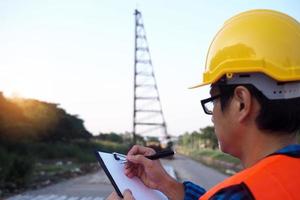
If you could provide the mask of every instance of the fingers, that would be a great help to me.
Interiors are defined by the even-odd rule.
[[[139,154],[146,155],[151,155],[155,153],[155,151],[151,148],[145,147],[138,145],[134,145],[129,151],[127,155],[135,155]]]
[[[135,177],[133,176],[138,176],[139,172],[145,171],[144,170],[145,168],[143,167],[148,166],[146,167],[152,166],[152,164],[151,160],[148,159],[144,156],[153,154],[156,152],[152,149],[147,147],[145,147],[138,145],[134,145],[130,150],[127,155],[127,160],[130,161],[126,163],[125,166],[125,175],[130,178]]]
[[[126,189],[123,194],[124,198],[122,199],[127,200],[135,200],[135,199],[132,194],[132,192],[128,189]]]
[[[151,164],[153,162],[144,156],[142,155],[130,155],[126,157],[128,158],[127,159],[131,162],[135,164],[141,164],[142,166],[146,166]]]
[[[116,192],[112,192],[106,199],[107,200],[120,200],[122,199],[118,196]]]
[[[124,171],[126,176],[130,178],[131,178],[137,175],[138,170],[137,168],[139,167],[132,163],[127,163],[125,166],[125,171]]]
[[[135,200],[135,199],[132,194],[132,192],[128,189],[126,189],[123,194],[124,200]],[[106,200],[121,200],[121,199],[116,192],[112,192],[107,198]]]
[[[151,160],[142,155],[130,155],[128,156],[127,157],[128,163],[126,163],[124,170],[126,176],[130,178],[134,177],[135,176],[139,176],[139,175],[142,171],[143,173],[148,170],[152,168],[154,164],[155,163]]]

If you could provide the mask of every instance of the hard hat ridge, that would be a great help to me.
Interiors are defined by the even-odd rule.
[[[245,73],[242,73],[238,74],[233,74],[231,78],[227,77],[225,81],[227,85],[248,84],[250,84],[254,86],[265,95],[268,99],[272,100],[279,99],[289,99],[296,98],[300,97],[300,81],[294,82],[278,82],[271,78],[261,73],[251,73],[249,74]]]

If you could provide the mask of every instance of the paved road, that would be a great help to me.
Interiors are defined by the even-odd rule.
[[[169,165],[173,166],[177,176],[178,181],[184,181],[188,180],[193,182],[205,188],[206,189],[208,189],[225,179],[227,176],[215,170],[204,165],[193,160],[188,157],[182,156],[177,154],[174,160],[169,160],[166,159],[162,161],[164,165]]]
[[[29,191],[21,195],[9,198],[9,200],[98,200],[105,199],[104,197],[108,196],[112,192],[113,188],[106,177],[103,171],[99,170],[97,173],[84,176],[76,178],[66,181],[37,190],[33,191]]]
[[[103,171],[99,170],[97,173],[84,176],[76,178],[57,184],[33,191],[29,191],[20,195],[9,198],[8,200],[102,200],[110,194],[113,189],[105,175]],[[161,160],[165,166],[172,166],[176,174],[179,181],[189,180],[193,182],[198,184],[207,189],[226,178],[226,176],[216,171],[190,159],[190,158],[179,155],[175,155],[175,159],[169,160]]]

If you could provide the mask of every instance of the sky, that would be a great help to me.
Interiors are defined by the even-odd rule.
[[[271,9],[283,12],[300,21],[300,0],[189,0],[185,1],[171,0],[134,1],[130,0],[80,0],[0,0],[0,90],[8,97],[19,97],[32,98],[48,102],[57,103],[69,113],[78,115],[85,122],[85,126],[91,133],[96,134],[100,132],[115,132],[120,133],[132,131],[133,99],[134,33],[134,8],[141,11],[146,32],[162,106],[169,133],[174,136],[199,129],[212,124],[210,116],[204,114],[201,107],[200,100],[209,97],[209,87],[190,90],[189,87],[201,82],[204,69],[206,54],[211,41],[216,33],[227,19],[241,12],[252,9]]]

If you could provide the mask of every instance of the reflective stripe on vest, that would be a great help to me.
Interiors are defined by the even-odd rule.
[[[281,200],[289,200],[300,199],[300,159],[283,155],[272,155],[262,160],[252,167],[248,168],[237,174],[229,178],[215,186],[198,199],[201,200],[207,200],[220,190],[224,188],[244,182],[246,184],[256,200],[264,199]]]

